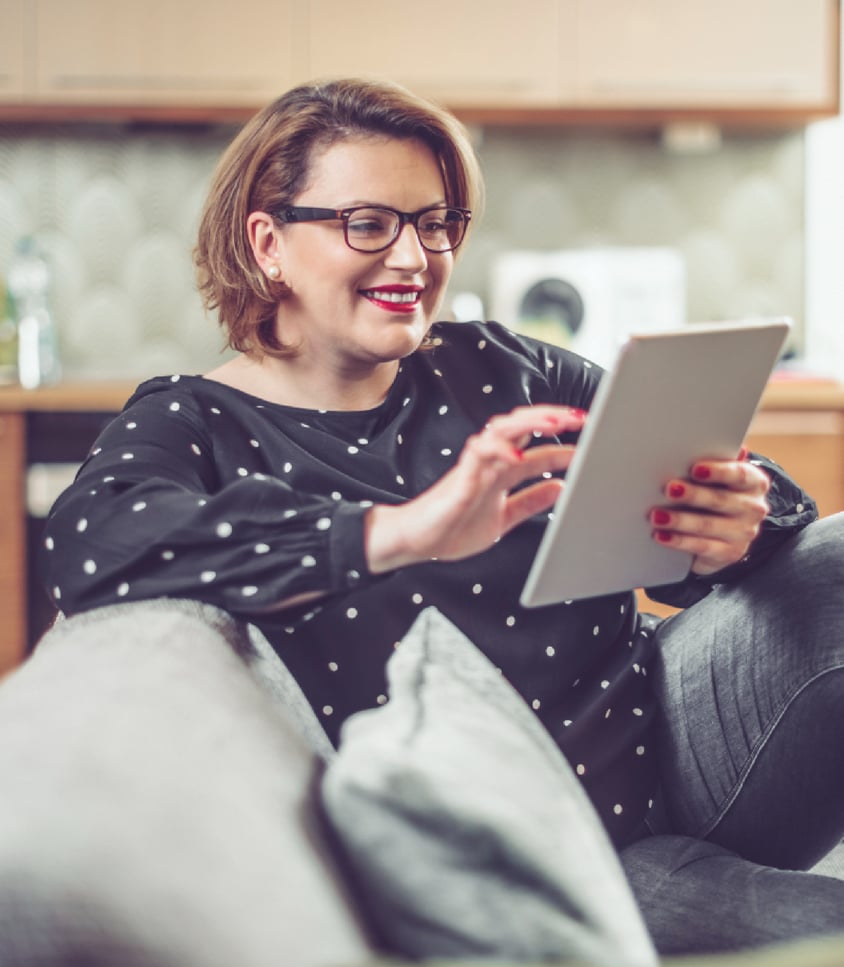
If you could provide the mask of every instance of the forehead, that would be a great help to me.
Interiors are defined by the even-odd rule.
[[[357,200],[372,200],[382,190],[394,191],[403,188],[443,194],[443,181],[439,163],[432,150],[423,142],[417,139],[399,139],[378,135],[352,136],[315,150],[310,159],[306,186],[302,194],[322,190],[351,194]]]

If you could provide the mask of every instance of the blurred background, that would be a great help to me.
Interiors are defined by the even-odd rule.
[[[699,0],[533,0],[515,7],[474,2],[430,4],[423,18],[398,5],[372,0],[352,7],[338,0],[256,3],[244,25],[225,3],[76,0],[0,0],[0,279],[5,279],[20,238],[34,236],[51,265],[51,301],[63,371],[67,378],[138,378],[170,371],[201,371],[219,360],[220,334],[196,299],[190,255],[199,211],[214,164],[244,118],[297,80],[347,73],[382,73],[452,106],[470,124],[488,183],[488,209],[457,265],[451,295],[473,294],[490,318],[511,310],[528,281],[500,254],[650,247],[670,247],[682,262],[681,291],[670,258],[634,262],[640,297],[664,299],[670,285],[679,318],[700,321],[764,314],[789,314],[796,322],[791,351],[821,367],[831,363],[822,327],[840,328],[844,304],[822,309],[823,321],[808,318],[818,297],[811,204],[817,195],[831,206],[842,185],[822,183],[831,137],[817,150],[812,132],[819,118],[839,127],[838,0],[703,2]],[[563,263],[545,274],[584,289],[580,267]],[[616,250],[612,270],[589,265],[582,272],[607,276],[626,269]]]
[[[256,109],[300,80],[349,74],[385,75],[452,108],[469,125],[487,182],[487,206],[456,266],[445,312],[456,319],[482,316],[559,341],[608,364],[624,331],[770,314],[791,316],[795,324],[783,369],[790,385],[771,398],[760,437],[820,482],[826,510],[844,508],[844,262],[844,121],[840,113],[840,0],[521,0],[519,4],[490,4],[484,0],[428,0],[424,8],[375,0],[251,0],[247,17],[220,0],[0,0],[0,382],[0,437],[6,469],[0,471],[0,496],[21,510],[0,523],[0,597],[16,615],[4,632],[14,653],[46,620],[33,604],[32,550],[39,519],[99,428],[139,380],[157,374],[204,371],[224,359],[218,325],[204,314],[195,290],[191,254],[199,212],[215,162],[238,128]],[[23,297],[14,293],[22,256],[41,259],[42,309],[52,361],[21,370],[25,330],[19,326]]]

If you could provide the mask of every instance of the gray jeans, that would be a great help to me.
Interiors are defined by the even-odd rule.
[[[702,601],[659,626],[660,660],[652,670],[663,714],[661,761],[662,792],[651,823],[654,834],[623,850],[621,858],[658,949],[664,954],[726,950],[823,933],[844,932],[844,880],[804,872],[844,837],[844,513],[810,524],[740,585],[719,587]]]

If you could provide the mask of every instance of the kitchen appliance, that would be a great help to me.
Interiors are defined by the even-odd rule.
[[[503,253],[493,260],[490,288],[490,317],[521,333],[566,347],[605,367],[611,366],[618,350],[628,335],[634,332],[652,332],[682,327],[686,322],[686,276],[683,258],[677,250],[666,247],[601,247],[597,248],[548,251],[512,251]]]

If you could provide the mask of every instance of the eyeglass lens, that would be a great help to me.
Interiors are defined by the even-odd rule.
[[[389,246],[399,233],[402,220],[397,212],[375,208],[360,208],[349,214],[345,224],[347,244],[358,251],[376,251]],[[424,248],[433,252],[445,252],[457,247],[462,240],[465,230],[465,217],[459,210],[443,208],[426,211],[413,218],[419,239]]]

